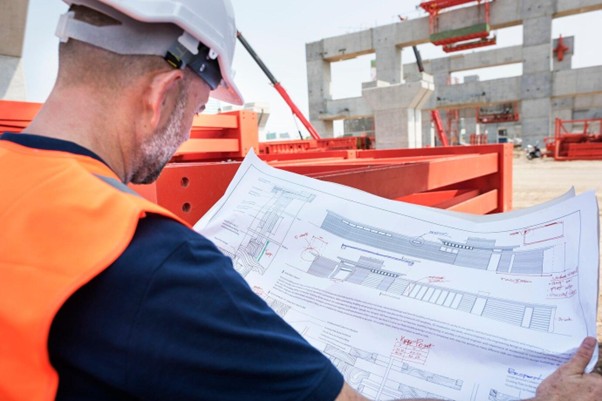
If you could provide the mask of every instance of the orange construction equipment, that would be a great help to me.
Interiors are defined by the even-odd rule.
[[[441,145],[446,147],[450,145],[448,141],[447,136],[443,127],[439,111],[435,109],[431,111],[431,117],[435,127],[439,140],[441,143]]]
[[[4,101],[0,100],[0,132],[10,131],[15,132],[19,132],[27,126],[40,109],[41,105],[40,103],[9,101]]]
[[[266,162],[275,167],[320,179],[350,186],[387,198],[452,210],[480,214],[502,212],[512,209],[512,144],[489,145],[414,149],[362,150],[355,149],[335,150],[326,148],[284,153],[276,151],[258,155]],[[180,147],[157,181],[150,185],[132,185],[134,189],[147,198],[166,208],[192,225],[222,196],[246,153],[252,148],[257,152],[261,146],[258,142],[257,114],[249,111],[239,111],[215,115],[202,115],[195,118],[190,140]],[[30,112],[40,106],[19,102],[0,102],[0,127],[19,132],[33,116]]]
[[[470,136],[469,141],[471,145],[478,145],[487,144],[488,142],[488,135],[486,134],[480,134],[472,133],[474,134],[470,134]]]
[[[371,149],[374,141],[374,137],[366,136],[353,136],[333,138],[324,138],[316,140],[312,139],[304,140],[295,140],[277,141],[263,142],[259,143],[259,154],[277,154],[296,153],[312,151],[341,150],[364,149]]]
[[[477,112],[477,122],[484,124],[519,121],[518,105],[515,101],[514,103],[505,103],[494,105],[478,107],[476,110]]]
[[[430,39],[433,44],[438,45],[442,45],[445,52],[452,52],[476,48],[496,44],[496,36],[490,36],[490,5],[493,0],[431,0],[420,3],[420,7],[429,13],[430,31]],[[480,23],[463,28],[446,31],[439,31],[439,13],[443,10],[474,2],[476,2],[483,5],[484,20]]]
[[[546,153],[553,156],[555,160],[602,160],[602,118],[594,119],[572,120],[562,120],[556,117],[555,124],[555,133],[554,137],[545,138]]]
[[[446,131],[449,136],[449,141],[451,145],[457,145],[461,144],[462,140],[460,132],[460,127],[459,122],[460,124],[459,109],[446,109]]]

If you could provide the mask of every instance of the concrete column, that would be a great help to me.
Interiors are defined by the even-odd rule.
[[[477,128],[476,113],[473,108],[469,108],[461,111],[460,116],[463,120],[463,127],[466,133],[465,138],[467,142],[470,142],[470,136],[477,133]],[[479,126],[479,134],[480,132],[480,128]]]
[[[436,89],[440,87],[446,86],[450,84],[450,70],[451,66],[449,57],[444,58],[436,59],[430,61],[430,70],[426,71],[433,75],[433,77]]]
[[[573,110],[575,107],[574,97],[560,97],[562,98],[557,98],[552,101],[553,116],[552,116],[555,121],[555,118],[559,118],[563,120],[573,120]]]
[[[330,62],[323,59],[324,49],[324,43],[322,39],[321,41],[306,44],[307,77],[308,87],[309,119],[311,123],[317,131],[323,137],[333,137],[334,133],[333,121],[320,119],[320,115],[327,110],[326,101],[332,99],[331,88],[331,71]]]
[[[402,148],[411,148],[422,147],[422,113],[421,109],[433,92],[434,88],[432,76],[423,73],[419,81],[391,85],[390,83],[380,81],[365,83],[363,87],[362,95],[374,112],[375,132],[375,145],[377,149]]]
[[[0,54],[0,99],[19,100],[23,101],[26,100],[26,90],[22,59],[19,57],[1,56]]]
[[[422,113],[422,147],[431,147],[435,146],[435,134],[433,126],[431,119],[431,114],[430,110],[422,110],[421,115]]]
[[[438,92],[441,88],[449,85],[450,71],[450,58],[440,58],[423,62],[426,72],[433,74],[434,90],[433,96],[430,96],[424,107],[426,109],[422,114],[422,127],[423,131],[422,135],[423,141],[423,146],[436,146],[439,144],[431,113],[432,109],[439,109],[438,104]],[[415,76],[411,73],[406,73],[407,78]],[[444,121],[444,123],[444,129],[446,126]]]
[[[401,54],[401,48],[397,47],[395,41],[397,24],[393,24],[374,30],[373,38],[376,58],[376,80],[386,82],[393,84],[403,83],[403,68]]]
[[[552,107],[551,103],[552,87],[552,75],[551,71],[552,63],[552,16],[555,10],[555,0],[531,0],[522,2],[523,34],[523,75],[521,79],[521,114],[523,145],[539,143],[542,147],[545,137],[552,135]]]
[[[0,56],[0,99],[20,100],[24,100],[26,95],[23,69],[21,60],[25,30],[25,26],[28,4],[27,0],[0,1],[2,11],[0,13]]]

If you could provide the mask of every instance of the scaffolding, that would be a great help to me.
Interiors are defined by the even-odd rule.
[[[507,122],[514,122],[519,121],[519,114],[516,102],[512,103],[505,103],[483,106],[476,108],[477,116],[477,122],[484,124],[491,124]]]

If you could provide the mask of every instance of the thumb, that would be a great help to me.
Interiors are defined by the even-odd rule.
[[[566,371],[566,373],[570,374],[579,375],[583,374],[586,367],[590,361],[594,352],[595,348],[597,344],[597,340],[592,337],[586,337],[582,342],[580,346],[577,350],[574,356],[567,362],[563,365],[562,369]]]

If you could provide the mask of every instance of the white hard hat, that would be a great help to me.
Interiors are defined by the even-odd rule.
[[[188,66],[212,87],[211,97],[235,104],[242,104],[242,96],[233,81],[232,63],[236,41],[236,31],[233,8],[229,0],[62,0],[66,3],[85,6],[107,15],[118,21],[119,25],[96,25],[75,19],[72,11],[62,16],[57,29],[57,35],[64,42],[72,38],[121,54],[142,54],[163,56],[174,67],[181,68]]]

